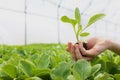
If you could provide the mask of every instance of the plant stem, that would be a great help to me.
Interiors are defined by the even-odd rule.
[[[74,32],[77,40],[78,42],[78,38],[75,26],[73,26]]]
[[[85,26],[80,32],[80,33],[89,27],[87,26]]]
[[[83,27],[79,24],[78,23],[78,28],[76,36],[79,37],[79,34],[82,28]],[[76,40],[79,41],[79,40],[80,39]]]

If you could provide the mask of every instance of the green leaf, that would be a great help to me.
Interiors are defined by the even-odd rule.
[[[79,36],[79,34],[82,29],[82,25],[79,25],[78,23],[78,28],[76,36]]]
[[[48,68],[50,61],[50,56],[47,54],[42,54],[37,63],[37,67],[40,69],[44,68]]]
[[[82,79],[83,80],[84,80],[90,75],[92,67],[91,69],[91,67],[90,63],[85,60],[78,60],[73,67],[74,70],[79,74]]]
[[[36,76],[40,76],[40,77],[44,76],[49,75],[51,71],[49,70],[51,69],[36,69],[34,72]]]
[[[34,73],[33,72],[35,69],[35,65],[31,62],[27,60],[21,60],[20,63],[20,67],[24,74],[28,76],[33,76]]]
[[[84,33],[80,33],[80,36],[85,37],[91,34],[87,32],[82,32]]]
[[[0,58],[0,64],[2,64],[4,60]]]
[[[116,56],[114,59],[114,63],[118,64],[119,62],[120,64],[120,56]]]
[[[79,74],[78,73],[78,72],[73,69],[70,70],[73,72],[73,73],[75,80],[83,80]]]
[[[116,74],[114,75],[115,79],[116,80],[120,80],[120,74]]]
[[[0,77],[0,80],[14,80],[12,79],[11,78],[7,76],[8,77]]]
[[[77,21],[66,16],[62,16],[61,19],[61,21],[72,24],[74,27],[77,23]]]
[[[75,11],[75,20],[77,21],[78,27],[77,25],[78,29],[76,35],[78,41],[79,32],[82,30],[82,25],[80,23],[81,19],[80,12],[79,8],[76,8]]]
[[[76,78],[72,75],[69,75],[67,78],[67,80],[81,80],[79,79],[74,79]],[[73,72],[73,74],[74,74],[74,73]]]
[[[16,78],[17,74],[17,70],[15,66],[10,64],[7,64],[2,67],[3,72],[4,72],[9,76],[12,78]]]
[[[53,80],[57,78],[61,78],[62,79],[63,78],[65,80],[67,79],[68,75],[70,75],[70,65],[69,64],[65,62],[61,62],[61,63],[57,65],[57,67],[53,70],[51,76],[52,74],[52,78]]]
[[[66,16],[62,16],[61,19],[61,21],[69,23],[71,23],[71,22],[70,18]]]
[[[0,70],[0,78],[5,77],[3,76],[7,76],[7,74],[4,74],[6,73],[2,70]]]
[[[78,31],[79,33],[82,29],[82,25],[78,25]]]
[[[97,64],[93,66],[92,69],[91,74],[93,75],[99,71],[101,67],[101,64]]]
[[[105,74],[99,74],[93,79],[96,80],[115,80],[110,76],[113,76],[107,73],[103,73]]]
[[[97,14],[91,17],[86,27],[88,27],[97,21],[101,19],[106,15],[104,14],[100,13],[102,14]]]
[[[74,28],[77,23],[77,21],[73,19],[71,19],[71,23]]]
[[[28,78],[28,76],[23,74],[22,74],[18,76],[17,79],[18,80],[23,80],[27,78]]]
[[[79,8],[76,8],[75,11],[75,18],[78,24],[80,24],[80,17],[81,19]]]
[[[28,78],[24,79],[26,80],[43,80],[41,78],[37,77],[30,77]]]

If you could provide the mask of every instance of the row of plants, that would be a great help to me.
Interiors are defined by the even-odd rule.
[[[69,53],[65,51],[66,45],[50,44],[36,44],[38,45],[20,46],[4,46],[4,48],[0,50],[0,80],[119,80],[120,78],[120,56],[119,56],[108,50],[104,52],[93,60],[92,61],[88,61],[84,60],[73,61]]]

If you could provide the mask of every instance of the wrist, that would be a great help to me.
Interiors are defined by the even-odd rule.
[[[105,40],[107,47],[107,49],[111,50],[112,46],[112,40],[108,39],[106,40]]]

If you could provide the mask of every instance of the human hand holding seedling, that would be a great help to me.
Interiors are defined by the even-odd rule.
[[[74,60],[82,59],[91,60],[95,58],[93,57],[95,57],[105,50],[110,48],[111,46],[111,44],[109,40],[107,39],[103,39],[96,37],[92,38],[90,38],[87,42],[87,46],[86,44],[87,48],[87,49],[84,48],[82,43],[83,42],[79,41],[79,44],[72,44],[70,41],[68,44],[68,48],[66,50],[71,53],[72,57]]]
[[[64,22],[72,24],[75,35],[76,36],[77,44],[72,45],[72,43],[68,43],[68,48],[66,50],[71,53],[72,56],[74,60],[83,59],[81,58],[89,60],[93,59],[93,56],[90,56],[86,55],[88,51],[86,53],[86,49],[88,49],[88,42],[87,44],[79,40],[79,37],[85,37],[91,34],[89,32],[85,32],[86,29],[90,27],[88,26],[90,26],[97,21],[101,19],[106,15],[104,14],[100,13],[102,14],[97,14],[91,17],[86,26],[84,27],[82,26],[81,21],[81,17],[80,12],[78,8],[76,8],[75,11],[75,19],[70,18],[66,16],[62,16],[61,20]],[[96,52],[94,55],[97,54]],[[84,47],[79,47],[82,46]],[[91,53],[90,51],[89,54]],[[91,44],[90,42],[89,44]]]

